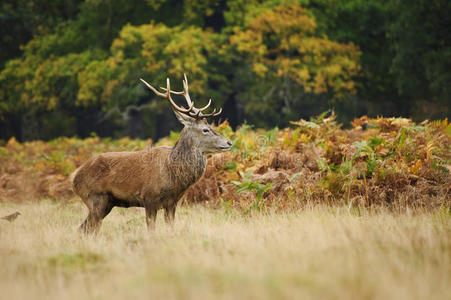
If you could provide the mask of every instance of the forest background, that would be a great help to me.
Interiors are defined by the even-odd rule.
[[[90,135],[158,139],[179,126],[167,103],[155,97],[138,82],[140,77],[155,85],[164,85],[167,75],[171,78],[173,88],[180,89],[184,71],[189,77],[191,94],[201,106],[211,97],[215,106],[224,108],[222,119],[227,119],[233,128],[245,122],[262,128],[285,127],[291,121],[309,117],[334,108],[340,122],[349,125],[349,121],[362,115],[404,116],[419,120],[450,117],[451,89],[451,2],[444,0],[297,0],[185,0],[154,0],[140,1],[118,0],[4,0],[0,6],[0,140],[6,141],[13,136],[20,141],[41,139],[48,140],[60,136],[76,136],[84,138]]]

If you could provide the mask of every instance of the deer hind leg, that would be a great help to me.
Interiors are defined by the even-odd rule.
[[[175,216],[176,207],[176,203],[173,203],[173,204],[165,206],[164,208],[165,210],[165,219],[166,223],[173,225],[174,220]]]
[[[109,214],[113,207],[112,203],[110,202],[107,194],[94,194],[88,196],[88,199],[83,199],[89,210],[89,213],[86,219],[80,226],[80,231],[86,234],[97,233],[103,219],[105,217]]]

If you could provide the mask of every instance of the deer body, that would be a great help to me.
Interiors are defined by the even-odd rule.
[[[231,143],[219,134],[205,121],[205,117],[196,109],[195,113],[197,118],[175,110],[176,115],[185,126],[182,131],[179,139],[174,147],[159,147],[133,152],[116,152],[104,153],[92,158],[75,171],[72,177],[73,190],[83,201],[89,210],[88,216],[80,228],[85,233],[96,231],[104,218],[114,206],[125,207],[137,206],[146,208],[146,221],[149,228],[153,228],[158,208],[163,208],[165,212],[165,219],[168,223],[173,221],[177,203],[187,188],[200,179],[205,170],[207,161],[206,154],[230,149]],[[188,90],[188,84],[185,76],[184,89]],[[169,92],[164,96],[170,98]],[[189,102],[191,110],[194,106]],[[171,92],[168,85],[167,91]]]

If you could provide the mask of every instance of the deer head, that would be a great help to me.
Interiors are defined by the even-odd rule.
[[[206,122],[206,118],[219,115],[222,111],[221,108],[217,113],[215,108],[211,113],[203,113],[211,106],[211,98],[207,105],[201,108],[196,108],[193,101],[190,98],[188,88],[188,81],[185,73],[184,75],[183,86],[183,91],[178,92],[170,90],[170,81],[167,77],[167,88],[161,87],[160,89],[164,92],[160,92],[144,80],[140,79],[144,84],[158,96],[165,98],[169,101],[177,118],[184,126],[182,133],[182,137],[191,141],[195,147],[199,149],[202,154],[206,154],[216,152],[225,151],[231,149],[232,143],[215,131],[213,127]],[[172,98],[170,94],[183,95],[189,108],[184,108],[177,105]]]

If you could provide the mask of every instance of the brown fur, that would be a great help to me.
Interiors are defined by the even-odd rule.
[[[113,152],[101,154],[90,159],[75,172],[72,177],[73,190],[83,201],[89,209],[89,215],[80,227],[83,232],[97,231],[103,218],[108,214],[114,206],[127,207],[133,206],[144,207],[146,211],[146,221],[149,228],[154,228],[157,209],[165,208],[165,218],[167,222],[173,222],[177,203],[187,188],[199,180],[205,170],[207,161],[205,154],[218,151],[228,150],[231,144],[203,120],[190,120],[189,124],[185,116],[184,122],[186,126],[182,131],[180,139],[173,148],[167,147],[160,147],[132,152]],[[207,134],[202,133],[207,127],[211,131]]]

